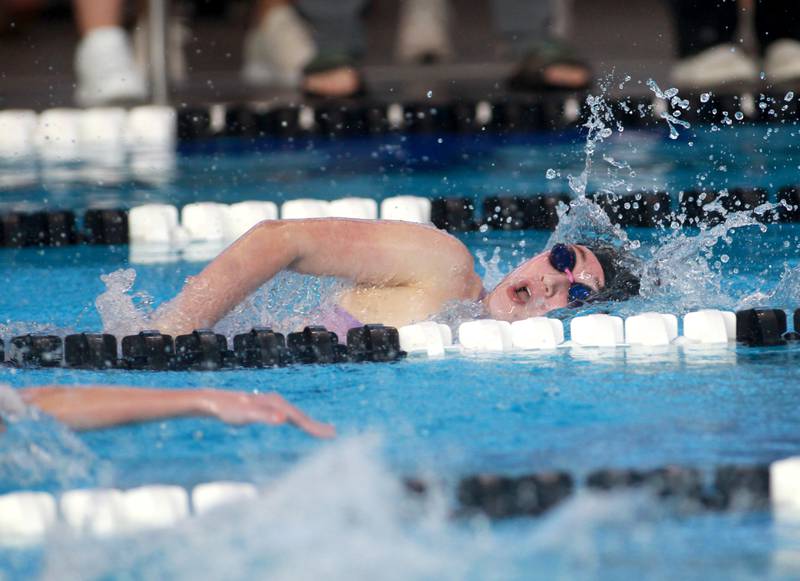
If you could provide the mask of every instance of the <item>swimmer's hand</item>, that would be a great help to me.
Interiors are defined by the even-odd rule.
[[[125,386],[50,386],[26,387],[18,391],[24,402],[37,408],[76,430],[90,430],[141,422],[161,420],[179,417],[213,417],[232,424],[263,423],[273,425],[290,423],[316,437],[329,438],[336,434],[333,426],[317,422],[308,417],[277,394],[257,394],[211,389],[196,389],[186,390],[145,388]]]
[[[319,422],[313,420],[287,401],[277,393],[259,394],[249,394],[238,392],[215,391],[209,394],[209,404],[212,415],[220,420],[229,424],[239,425],[253,423],[263,423],[273,425],[289,423],[316,437],[323,438],[331,438],[335,436],[335,429],[332,425]]]

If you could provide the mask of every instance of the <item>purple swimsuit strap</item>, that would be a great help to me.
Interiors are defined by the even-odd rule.
[[[341,343],[346,343],[347,332],[351,329],[363,326],[363,324],[345,309],[335,303],[334,305],[324,308],[321,314],[318,318],[318,323],[334,333],[338,336]]]

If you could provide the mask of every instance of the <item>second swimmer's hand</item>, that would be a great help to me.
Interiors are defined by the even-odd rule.
[[[331,438],[335,436],[335,429],[332,425],[319,422],[309,417],[278,394],[274,393],[262,394],[246,394],[234,392],[215,392],[209,395],[209,403],[211,415],[226,423],[238,425],[253,423],[263,423],[273,425],[289,423],[316,437],[323,438]]]

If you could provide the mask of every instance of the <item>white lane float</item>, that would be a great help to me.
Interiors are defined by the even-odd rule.
[[[475,352],[505,352],[513,349],[511,326],[510,322],[486,319],[462,323],[458,330],[459,342],[463,350]]]
[[[511,323],[511,334],[512,344],[515,349],[528,350],[554,349],[564,342],[564,332],[562,320],[543,317],[533,317]]]
[[[668,345],[678,337],[678,320],[676,315],[652,312],[646,312],[625,318],[624,328],[625,334],[625,342],[630,345],[659,346]]]
[[[784,520],[800,521],[800,455],[773,462],[770,466],[770,498],[774,515]]]
[[[53,162],[65,162],[74,161],[79,158],[79,146],[80,132],[79,125],[82,112],[76,109],[62,108],[44,110],[38,117],[38,123],[34,136],[34,141],[40,157],[46,161]]]
[[[445,350],[452,345],[452,333],[449,326],[428,321],[400,327],[398,330],[401,349],[411,354],[424,353],[431,357],[441,356],[445,354]]]
[[[194,514],[201,515],[218,508],[255,499],[258,495],[256,487],[250,483],[221,481],[199,484],[193,488],[191,497]]]
[[[175,149],[177,137],[177,116],[174,109],[166,106],[148,105],[132,108],[128,113],[124,132],[126,145],[133,150],[159,150],[170,151]]]
[[[127,118],[127,113],[123,108],[113,107],[106,108],[92,108],[81,111],[78,117],[78,139],[81,152],[86,155],[97,156],[104,156],[124,153],[125,144],[124,135]]]
[[[18,546],[39,543],[56,522],[57,514],[57,508],[55,500],[51,495],[43,492],[22,491],[0,495],[0,544]]]
[[[285,202],[281,205],[281,219],[297,219],[322,218],[328,216],[328,201],[302,198]]]
[[[380,206],[380,215],[381,219],[390,220],[406,221],[417,223],[429,223],[431,215],[431,201],[427,198],[412,196],[397,196],[383,199]]]
[[[0,157],[19,158],[35,155],[35,135],[38,124],[38,117],[34,110],[6,110],[0,112]]]
[[[185,489],[179,486],[161,485],[148,485],[124,491],[113,489],[92,489],[68,491],[62,495],[60,504],[62,516],[67,524],[78,532],[95,536],[105,536],[173,526],[190,515],[188,495]]]
[[[118,532],[117,521],[118,515],[122,510],[122,491],[115,489],[77,489],[62,493],[60,500],[60,512],[67,525],[77,532],[97,536],[107,536]]]
[[[230,205],[227,214],[227,221],[225,225],[225,237],[229,240],[233,240],[237,239],[258,223],[267,220],[276,220],[278,217],[278,208],[275,203],[267,201],[245,201]]]
[[[181,209],[181,225],[188,237],[189,242],[215,242],[222,243],[226,238],[226,232],[229,221],[229,205],[213,202],[201,202],[188,204]]]
[[[136,244],[140,243],[151,244],[170,245],[175,241],[178,234],[179,225],[178,220],[178,211],[176,207],[168,204],[147,204],[130,209],[128,217],[130,244]]]
[[[335,200],[328,203],[328,217],[335,217],[361,219],[378,219],[378,206],[376,201],[370,198],[348,197]]]
[[[605,314],[592,314],[573,318],[570,324],[571,341],[575,344],[582,347],[615,347],[624,344],[624,324],[622,318]]]
[[[736,340],[736,316],[734,312],[711,309],[705,309],[687,313],[683,318],[683,336],[688,341],[703,344],[725,344]]]

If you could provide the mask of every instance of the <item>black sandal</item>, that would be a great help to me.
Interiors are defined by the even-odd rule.
[[[530,92],[547,91],[581,91],[589,89],[592,85],[591,77],[592,73],[591,69],[586,61],[580,58],[570,46],[560,41],[550,40],[541,43],[526,54],[507,81],[507,85],[510,90]],[[555,65],[564,65],[582,68],[587,71],[587,81],[577,86],[559,85],[547,81],[545,77],[545,70]]]
[[[366,95],[367,91],[363,75],[355,61],[350,55],[344,54],[331,54],[333,55],[317,56],[305,67],[303,72],[305,77],[319,73],[323,73],[345,68],[351,68],[355,70],[358,78],[358,86],[356,90],[349,94],[345,95],[329,95],[308,90],[304,85],[303,92],[304,96],[308,98],[323,99],[345,99],[362,97]]]

